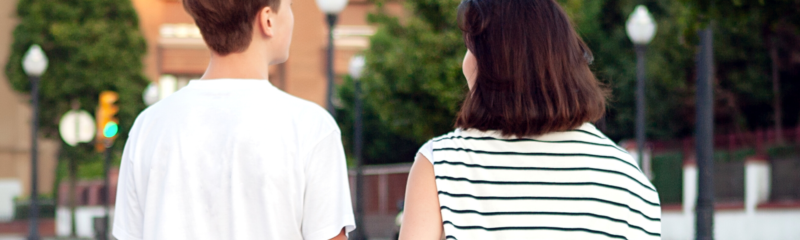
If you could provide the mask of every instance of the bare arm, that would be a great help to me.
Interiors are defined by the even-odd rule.
[[[330,239],[333,240],[347,240],[347,237],[345,233],[345,228],[342,228],[342,229],[338,235]]]
[[[440,210],[433,166],[429,160],[422,155],[418,154],[409,174],[405,198],[405,204],[399,240],[439,240],[443,234],[442,218]]]

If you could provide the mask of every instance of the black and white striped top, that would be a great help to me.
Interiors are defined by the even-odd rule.
[[[661,215],[658,194],[630,155],[607,138],[591,124],[586,123],[576,130],[547,134],[532,138],[507,138],[494,131],[458,130],[431,140],[419,151],[433,163],[445,234],[447,239],[579,239],[583,240],[600,239],[660,239],[661,229],[660,219]]]

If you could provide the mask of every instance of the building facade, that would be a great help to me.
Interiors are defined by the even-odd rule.
[[[148,44],[147,53],[144,59],[145,74],[152,82],[159,99],[163,98],[201,76],[208,65],[210,54],[190,16],[184,11],[181,0],[131,0],[139,16],[140,28]],[[295,17],[295,26],[289,61],[275,66],[263,66],[269,69],[271,82],[277,87],[293,95],[325,106],[327,86],[327,72],[326,68],[328,39],[328,29],[324,14],[319,10],[314,0],[295,0],[292,7]],[[30,127],[31,115],[30,97],[13,90],[4,73],[0,75],[0,222],[10,220],[13,216],[13,198],[29,196],[31,173],[30,147],[31,143]],[[339,15],[339,20],[334,31],[335,54],[334,65],[337,82],[346,74],[351,57],[366,49],[369,44],[369,38],[375,31],[374,27],[368,25],[366,20],[369,12],[375,9],[374,5],[365,0],[350,0],[349,4]],[[39,180],[38,187],[40,194],[53,194],[60,140],[39,138]],[[13,31],[18,22],[15,12],[17,0],[0,1],[0,66],[5,66],[13,41]],[[86,199],[83,203],[89,212],[97,212],[99,198],[100,190],[95,182],[79,188],[79,200]],[[396,215],[395,204],[384,203],[379,206],[384,225],[391,225],[390,216]],[[401,16],[403,12],[402,1],[389,1],[383,5],[389,13]],[[79,233],[86,235],[91,229],[86,221],[80,222]],[[61,235],[70,233],[69,226],[61,223],[57,230]],[[10,227],[0,224],[0,228],[9,228],[18,233],[25,233],[22,227]],[[63,221],[65,209],[59,207],[59,219]],[[57,224],[50,224],[46,229],[55,230]],[[58,203],[65,202],[63,195]]]
[[[148,44],[148,51],[144,60],[146,75],[157,87],[161,99],[185,85],[189,80],[199,78],[207,67],[210,54],[190,16],[185,12],[181,0],[131,0],[140,17],[140,28]],[[295,28],[290,57],[286,63],[275,66],[264,66],[270,69],[270,80],[277,87],[289,93],[324,106],[327,86],[326,71],[327,37],[328,30],[323,13],[318,9],[314,0],[295,0],[293,7],[295,18]],[[28,196],[30,176],[30,123],[31,113],[29,96],[14,91],[4,73],[0,75],[0,142],[0,179],[4,183],[0,186],[0,220],[4,215],[2,206],[6,197],[2,190],[4,185],[13,185],[8,189],[22,189],[15,196]],[[375,30],[366,23],[367,14],[375,7],[365,0],[352,0],[340,15],[338,24],[335,30],[336,46],[334,66],[336,74],[340,76],[347,73],[347,66],[351,57],[367,48],[368,38]],[[58,139],[39,139],[39,188],[41,193],[52,193],[55,178],[56,158],[59,144]],[[13,39],[12,33],[18,21],[15,15],[16,1],[0,1],[0,65],[5,66]],[[400,14],[403,10],[400,2],[390,2],[385,5],[389,12]]]
[[[29,195],[31,178],[31,119],[32,113],[30,104],[30,97],[13,90],[4,73],[0,77],[0,222],[10,220],[12,216],[13,202],[14,197],[24,197]],[[38,190],[40,194],[48,194],[53,192],[53,184],[55,180],[55,171],[57,163],[58,140],[39,138],[38,143]],[[12,33],[17,24],[15,13],[17,1],[0,1],[0,66],[5,66],[10,54],[13,37]]]
[[[200,77],[208,65],[210,53],[191,17],[185,11],[180,0],[132,0],[140,18],[140,26],[148,44],[148,53],[145,59],[145,73],[158,86],[159,98],[163,98],[185,85],[189,81]],[[291,94],[324,106],[327,87],[326,57],[328,44],[327,39],[328,29],[324,14],[319,10],[314,0],[295,0],[292,7],[295,18],[295,27],[289,60],[285,63],[273,66],[263,66],[269,69],[271,82],[277,87]],[[339,20],[334,32],[335,43],[334,66],[336,75],[340,76],[346,73],[350,58],[368,47],[369,38],[375,30],[366,23],[367,14],[376,7],[365,0],[352,0],[339,16]],[[402,3],[395,1],[385,4],[389,13],[402,14]]]

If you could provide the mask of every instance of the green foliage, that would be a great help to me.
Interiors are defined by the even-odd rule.
[[[660,201],[662,205],[667,204],[680,203],[682,202],[683,172],[683,155],[679,152],[670,152],[653,156],[652,161],[653,176],[652,183],[657,190],[659,194]]]
[[[37,200],[39,207],[39,218],[55,218],[56,212],[56,203],[54,199],[49,199],[45,197],[41,197]],[[13,220],[21,220],[28,219],[30,214],[30,200],[21,201],[17,200],[14,203],[14,213]]]
[[[794,39],[800,39],[799,0],[766,0],[760,1],[726,0],[701,1],[645,0],[558,0],[572,20],[578,32],[594,53],[595,61],[591,67],[598,79],[612,91],[606,116],[598,125],[611,139],[618,140],[634,137],[636,69],[636,54],[625,30],[625,22],[637,4],[644,4],[651,10],[658,25],[656,36],[648,46],[646,57],[646,103],[647,135],[649,139],[674,139],[694,135],[695,107],[695,57],[697,50],[696,30],[704,27],[704,19],[714,19],[715,44],[715,120],[717,133],[752,130],[772,126],[771,60],[767,50],[770,37],[779,35],[783,59],[791,59],[792,51],[800,52],[800,47]],[[467,88],[460,69],[465,49],[460,31],[456,26],[457,0],[410,0],[406,2],[408,14],[401,19],[379,10],[368,19],[379,28],[366,52],[367,64],[363,79],[365,104],[377,117],[371,131],[391,131],[386,134],[376,134],[387,138],[398,137],[420,144],[434,136],[450,131]],[[800,83],[790,80],[800,77],[800,72],[786,65],[780,68],[782,87],[784,121],[790,126],[799,121],[800,95],[792,93],[800,91]],[[392,148],[378,145],[383,143],[366,141],[365,148],[369,151],[387,149],[383,156],[392,154]],[[342,125],[350,124],[340,119]]]
[[[797,28],[797,23],[800,23],[800,14],[797,14],[797,10],[800,9],[800,1],[794,0],[704,0],[700,1],[694,0],[679,0],[682,10],[677,18],[682,26],[684,26],[687,33],[693,33],[700,29],[704,28],[712,21],[728,19],[742,20],[750,17],[754,13],[760,13],[757,21],[766,28],[762,30],[772,31],[779,25],[786,24],[790,24]]]
[[[743,162],[749,157],[756,155],[756,150],[752,148],[744,148],[742,149],[738,149],[733,151],[729,151],[724,149],[716,149],[713,154],[713,158],[716,163],[730,163],[734,162],[738,163]]]
[[[666,152],[654,156],[652,159],[652,167],[654,175],[652,182],[658,191],[662,205],[665,204],[681,203],[682,199],[683,159],[684,155],[680,152]],[[742,163],[746,158],[756,154],[756,150],[752,148],[745,148],[736,150],[732,152],[722,149],[718,149],[714,151],[714,159],[717,164]],[[771,146],[766,148],[767,155],[772,159],[789,159],[796,158],[799,153],[797,147],[791,146]],[[725,175],[725,173],[717,173]]]
[[[772,103],[775,94],[772,90],[772,60],[767,52],[772,47],[776,47],[779,52],[778,62],[781,86],[781,100],[784,104],[782,109],[784,122],[791,126],[797,121],[800,98],[793,93],[799,90],[796,81],[788,81],[796,78],[800,71],[790,69],[790,61],[781,61],[781,58],[789,59],[792,51],[799,51],[800,46],[797,41],[800,37],[800,1],[794,0],[712,0],[702,1],[680,0],[682,11],[678,15],[679,23],[691,42],[695,39],[694,32],[705,27],[710,23],[715,35],[715,54],[717,82],[716,96],[718,104],[717,111],[721,113],[716,120],[728,132],[767,127],[774,124],[774,111]]]
[[[635,54],[625,32],[624,23],[636,4],[644,4],[649,8],[658,24],[657,34],[648,47],[646,64],[647,134],[650,139],[672,139],[692,136],[694,127],[694,96],[696,40],[696,30],[704,27],[701,20],[706,15],[714,17],[716,78],[715,85],[715,109],[717,132],[724,133],[764,128],[773,125],[771,62],[768,54],[769,38],[778,35],[781,51],[789,51],[800,47],[794,39],[798,39],[800,1],[766,1],[762,2],[719,0],[713,9],[708,9],[707,3],[692,1],[679,2],[666,0],[635,1],[629,0],[607,0],[599,1],[559,0],[575,23],[578,31],[594,52],[596,60],[593,68],[597,77],[611,88],[612,92],[607,115],[600,127],[613,139],[632,138],[635,113]],[[791,75],[798,76],[799,71],[790,71],[791,67],[783,66],[781,70],[782,94],[784,122],[791,126],[798,121],[799,96],[791,93],[800,90]],[[781,31],[771,33],[775,28]],[[789,59],[789,52],[783,58]]]
[[[148,81],[143,73],[142,57],[146,54],[146,43],[139,30],[138,17],[130,0],[20,0],[16,10],[20,22],[14,31],[14,41],[5,72],[14,89],[26,93],[30,91],[30,83],[21,66],[22,57],[31,45],[37,44],[41,45],[49,59],[49,67],[42,77],[40,85],[40,129],[44,136],[51,138],[58,138],[58,122],[63,114],[72,108],[73,101],[79,103],[81,108],[92,112],[96,109],[100,91],[110,90],[119,92],[119,102],[120,135],[115,146],[116,151],[121,150],[129,129],[138,113],[145,107],[141,99],[141,94]],[[76,148],[63,145],[60,159],[73,159],[83,161],[95,161],[101,159],[100,154],[93,153],[93,146],[85,144]]]
[[[793,146],[789,146],[783,145],[785,146],[775,146],[767,149],[767,155],[772,159],[783,159],[796,158],[800,158],[800,147]]]
[[[788,60],[792,50],[797,51],[800,46],[796,40],[800,35],[800,15],[797,11],[800,7],[800,1],[792,0],[737,1],[719,0],[712,3],[713,9],[699,8],[698,12],[692,12],[688,14],[700,14],[712,19],[714,35],[716,73],[717,123],[721,131],[730,132],[737,130],[749,130],[768,127],[774,124],[774,109],[772,104],[775,94],[772,89],[772,60],[769,55],[770,48],[774,46],[781,52],[785,52],[787,56],[779,57],[778,62],[780,80],[784,115],[782,120],[790,126],[797,122],[797,103],[800,99],[793,92],[800,90],[791,75],[796,75],[800,72],[791,69],[789,64],[781,63],[780,57]],[[696,29],[697,23],[684,26],[687,30]]]
[[[388,130],[379,117],[372,105],[365,102],[362,106],[363,135],[364,143],[363,158],[365,164],[382,164],[408,162],[413,159],[420,145],[418,142]],[[346,151],[351,158],[356,157],[352,154],[354,135],[354,85],[351,78],[346,77],[344,83],[338,87],[338,97],[341,99],[342,107],[337,109],[336,118],[342,132],[343,142]],[[348,159],[349,166],[353,167],[356,163]],[[369,101],[363,97],[362,95],[362,100]]]
[[[399,135],[419,143],[452,130],[454,119],[467,88],[461,70],[461,63],[466,50],[462,41],[461,34],[455,23],[458,0],[411,0],[406,2],[410,15],[402,22],[397,18],[381,12],[370,15],[369,21],[379,26],[377,32],[371,39],[371,45],[366,54],[366,69],[362,80],[366,104],[371,106],[388,129]]]
[[[461,63],[466,50],[455,22],[458,0],[411,0],[406,2],[406,10],[412,13],[401,21],[397,16],[389,15],[380,6],[377,12],[369,15],[369,21],[378,27],[377,33],[372,37],[370,48],[365,52],[366,62],[366,69],[361,79],[362,87],[364,134],[364,159],[367,164],[377,164],[407,162],[412,161],[420,145],[429,139],[452,130],[454,119],[467,88],[461,70]],[[337,120],[342,130],[345,147],[348,151],[352,149],[353,137],[353,80],[345,77],[345,83],[339,86],[338,95],[343,104],[337,111]],[[382,0],[377,0],[376,5],[382,6]]]

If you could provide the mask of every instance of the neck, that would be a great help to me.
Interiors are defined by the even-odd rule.
[[[233,53],[223,56],[212,52],[212,54],[209,65],[205,73],[201,78],[201,80],[230,78],[237,79],[257,79],[268,80],[269,72],[268,68],[269,64],[268,58],[262,54],[258,54],[254,51],[250,51],[248,50],[238,53]]]

